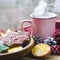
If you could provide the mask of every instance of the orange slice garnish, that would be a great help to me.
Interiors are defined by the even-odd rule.
[[[32,49],[32,54],[37,57],[41,57],[47,55],[49,52],[50,54],[51,48],[49,45],[42,43],[39,44],[35,45]]]

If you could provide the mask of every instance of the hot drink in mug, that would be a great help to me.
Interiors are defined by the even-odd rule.
[[[23,27],[23,26],[25,22],[30,23],[31,23],[31,36],[40,36],[43,40],[47,38],[45,37],[53,37],[53,35],[55,31],[55,22],[57,19],[57,15],[53,13],[48,12],[46,15],[42,16],[36,16],[33,14],[31,14],[31,20],[30,21],[26,20],[27,21],[22,21],[21,25],[21,29],[24,30]]]

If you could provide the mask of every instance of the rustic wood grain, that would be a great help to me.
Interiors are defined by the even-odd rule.
[[[60,60],[60,55],[52,55],[47,58],[45,59],[39,59],[28,57],[23,58],[22,60]]]

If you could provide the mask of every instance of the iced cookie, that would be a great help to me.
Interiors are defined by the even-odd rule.
[[[0,53],[3,53],[8,51],[9,47],[8,47],[4,45],[0,45]]]
[[[24,32],[24,34],[20,33],[22,34],[15,32],[10,32],[5,36],[0,38],[1,41],[3,41],[3,44],[9,46],[11,46],[15,44],[19,44],[22,45],[24,43],[29,41],[29,39],[28,34],[27,36]]]
[[[12,48],[8,50],[9,53],[13,52],[17,52],[23,49],[23,47],[22,46],[18,46],[13,48]]]

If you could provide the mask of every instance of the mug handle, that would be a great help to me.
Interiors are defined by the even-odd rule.
[[[25,23],[30,23],[32,26],[32,22],[27,20],[23,20],[21,23],[21,27],[20,28],[23,32],[24,30],[23,26],[24,24]]]

